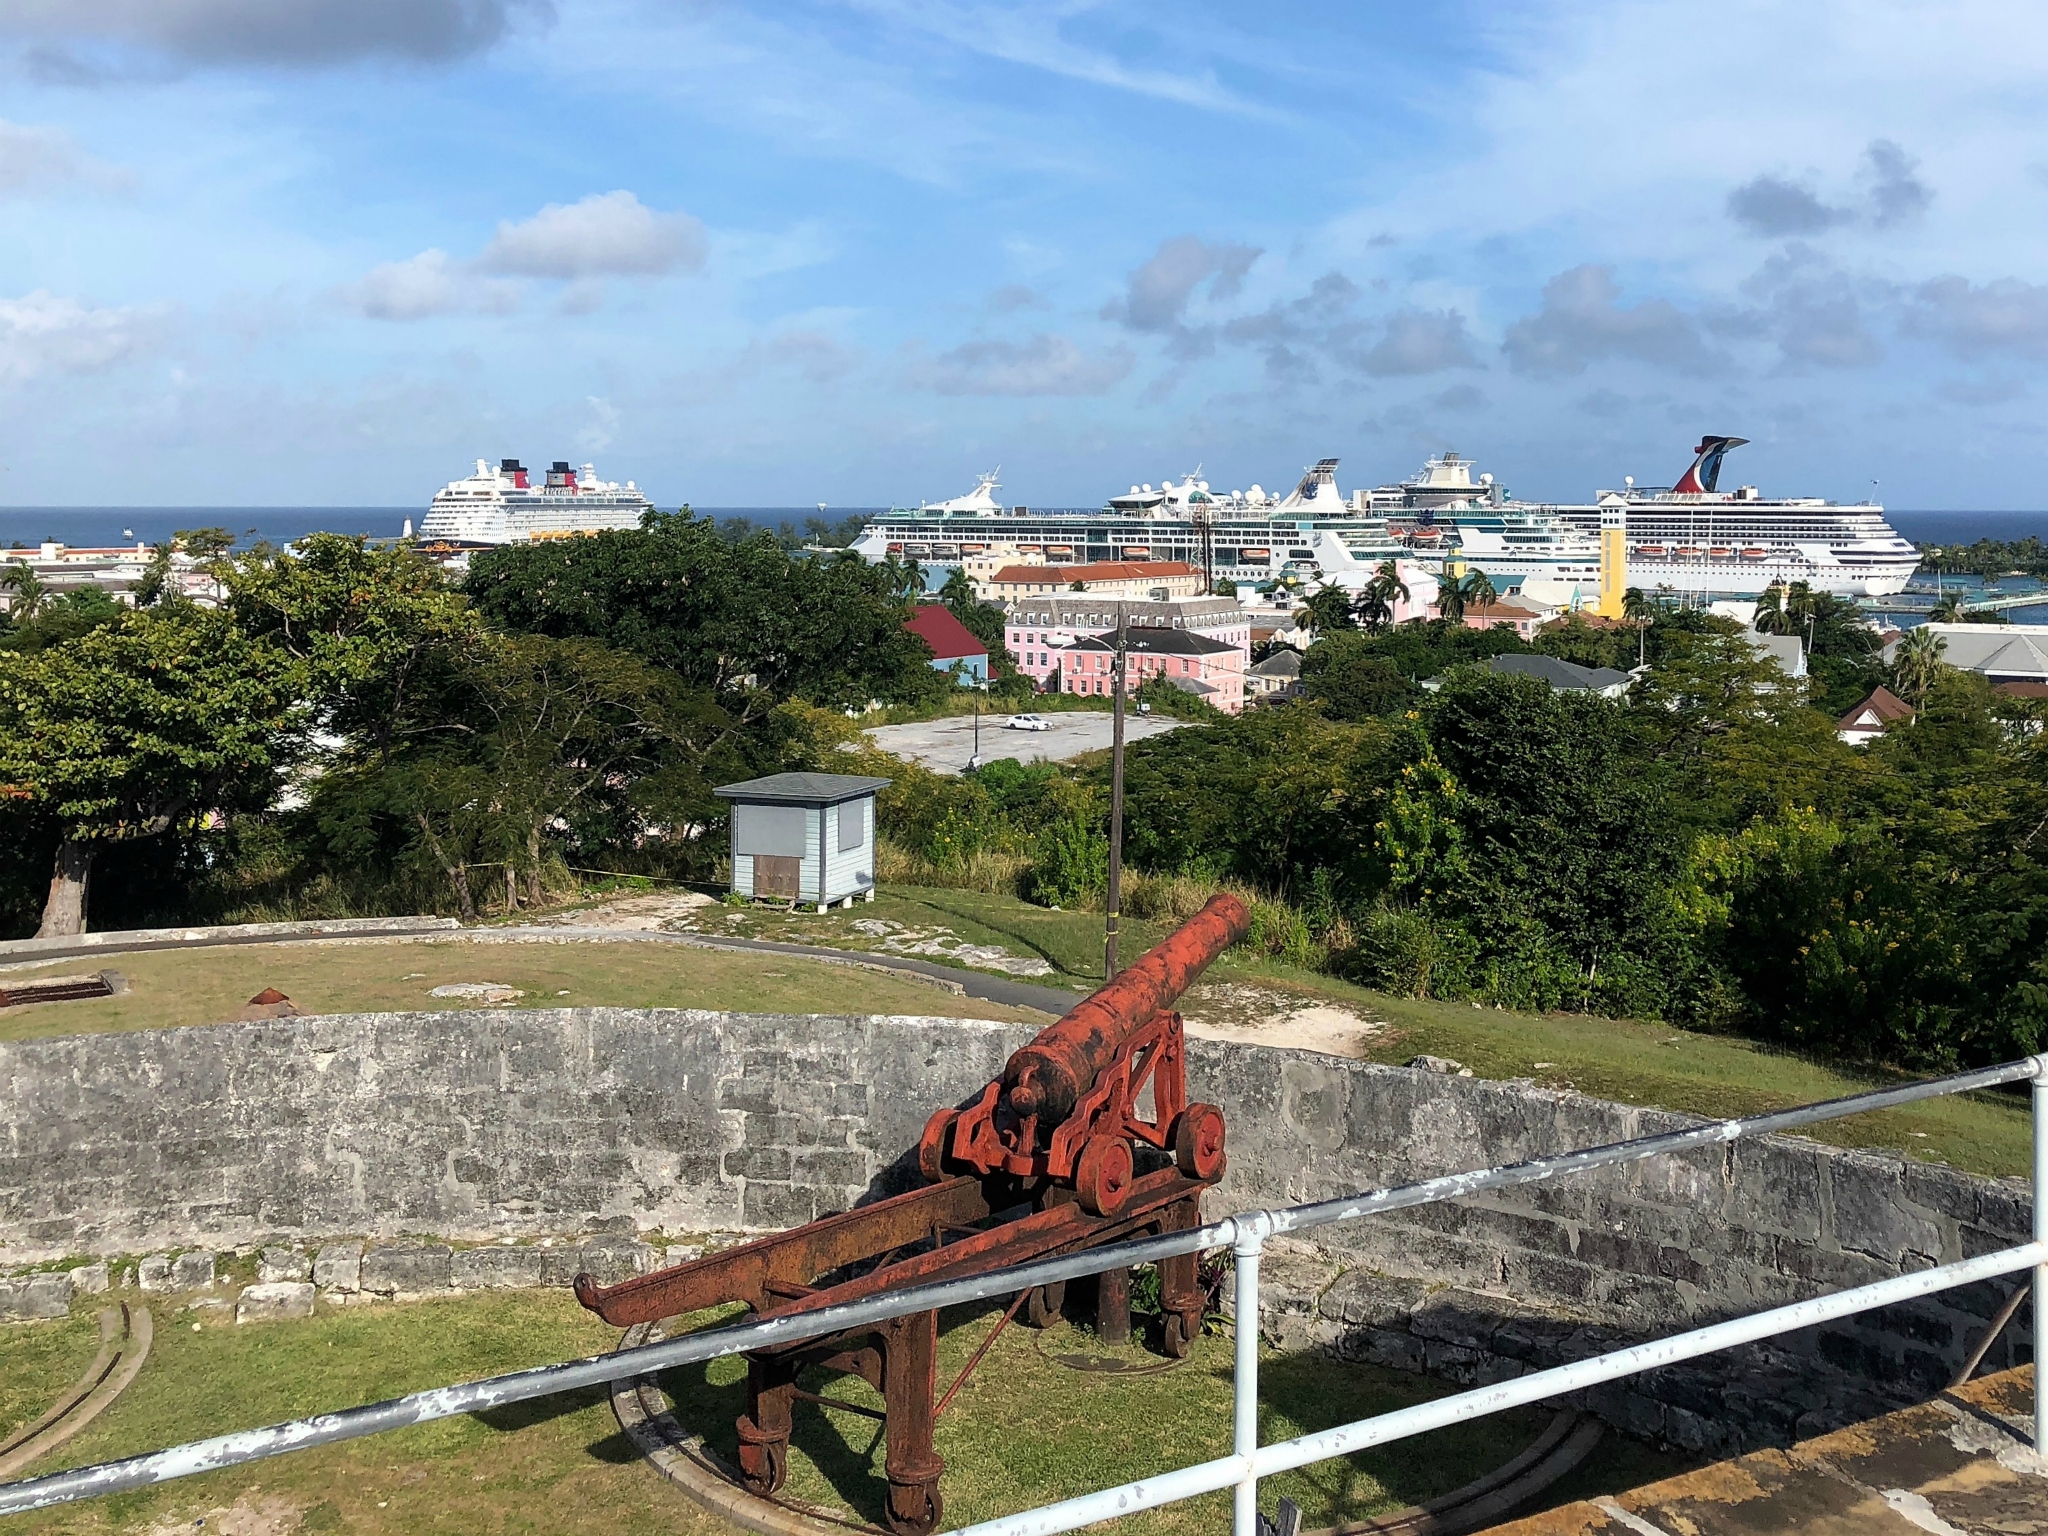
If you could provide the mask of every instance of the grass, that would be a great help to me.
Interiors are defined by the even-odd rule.
[[[30,1005],[0,1012],[0,1042],[75,1034],[215,1023],[231,1019],[265,986],[281,990],[305,1013],[441,1009],[477,1006],[460,998],[432,998],[429,989],[445,983],[498,982],[524,990],[519,1007],[686,1007],[757,1012],[918,1014],[1020,1020],[1043,1019],[1036,1013],[958,996],[936,987],[859,968],[791,957],[749,955],[660,942],[475,943],[463,941],[350,942],[236,946],[111,956],[101,963],[121,970],[130,990],[110,998]],[[15,977],[81,972],[90,962],[71,959],[11,973]]]
[[[132,1493],[0,1521],[4,1536],[193,1528],[323,1532],[590,1532],[661,1528],[701,1536],[729,1530],[639,1461],[596,1390],[333,1445]],[[611,1348],[616,1337],[560,1291],[321,1310],[311,1321],[239,1327],[162,1308],[153,1355],[134,1385],[91,1427],[34,1470],[38,1473],[130,1455],[189,1439]],[[1204,1337],[1186,1366],[1150,1377],[1083,1374],[1054,1363],[1027,1329],[1009,1328],[937,1427],[949,1527],[1225,1452],[1230,1435],[1229,1339]],[[1537,1433],[1542,1414],[1507,1414],[1273,1480],[1264,1498],[1295,1497],[1313,1525],[1416,1501],[1465,1481],[1511,1455]],[[1262,1367],[1262,1436],[1271,1439],[1421,1400],[1446,1389],[1415,1377],[1306,1356],[1272,1357]],[[790,1492],[871,1519],[879,1513],[881,1451],[872,1419],[799,1407]],[[32,1416],[82,1369],[97,1339],[90,1309],[66,1321],[17,1326],[0,1334],[0,1401],[18,1420]],[[744,1366],[728,1361],[670,1377],[690,1422],[730,1452]],[[1676,1470],[1676,1462],[1610,1436],[1579,1481],[1595,1492],[1615,1492]],[[1131,1524],[1134,1536],[1216,1530],[1227,1507],[1220,1495],[1156,1512]],[[949,1383],[994,1321],[990,1312],[947,1314],[938,1375]],[[878,1407],[880,1398],[855,1378],[837,1379],[831,1393]],[[235,1506],[271,1513],[275,1525],[223,1522],[218,1511]]]
[[[1689,1032],[1666,1025],[1581,1015],[1520,1013],[1457,1003],[1394,997],[1236,950],[1212,966],[1207,981],[1244,983],[1305,1001],[1333,1002],[1390,1027],[1366,1046],[1366,1059],[1398,1064],[1424,1053],[1452,1058],[1488,1079],[1528,1078],[1624,1103],[1724,1118],[1842,1096],[1899,1080],[1883,1073],[1830,1064],[1738,1038]],[[851,928],[851,920],[876,915],[917,927],[949,926],[961,938],[1041,956],[1056,968],[1041,984],[1085,988],[1101,979],[1102,913],[1049,911],[1009,896],[938,887],[891,886],[870,906],[824,914],[751,913],[729,927],[786,939],[851,948],[878,948],[878,941]],[[1815,1126],[1807,1134],[1835,1145],[1883,1149],[1984,1174],[2023,1176],[2030,1166],[2030,1123],[2025,1101],[2020,1096],[1992,1093],[1952,1097]],[[1171,924],[1126,918],[1119,925],[1126,959],[1162,937]],[[719,926],[716,913],[703,926]]]

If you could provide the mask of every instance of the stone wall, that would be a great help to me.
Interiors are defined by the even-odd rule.
[[[782,1227],[906,1185],[916,1136],[932,1107],[970,1097],[1031,1033],[1023,1026],[921,1018],[779,1016],[595,1009],[334,1016],[0,1045],[0,1265],[185,1246],[427,1234],[473,1241],[551,1233]],[[2027,1185],[1776,1137],[1322,1229],[1308,1269],[1323,1279],[1274,1300],[1299,1312],[1309,1342],[1389,1363],[1434,1365],[1509,1374],[1584,1351],[1584,1338],[1662,1333],[2024,1241],[2031,1216]],[[1223,1105],[1231,1128],[1231,1167],[1212,1211],[1294,1202],[1682,1127],[1687,1117],[1614,1105],[1576,1094],[1199,1040],[1189,1045],[1193,1092]],[[2007,1289],[2000,1283],[1845,1322],[1664,1384],[1685,1413],[1719,1413],[1737,1445],[1781,1434],[1780,1407],[1739,1403],[1785,1380],[1783,1359],[1822,1393],[1858,1385],[1911,1397],[1943,1384]],[[1641,1394],[1609,1415],[1681,1442],[1696,1435]],[[1484,1347],[1436,1337],[1450,1287],[1463,1338],[1493,1309]],[[1991,1360],[2003,1364],[2026,1336],[2022,1321]]]

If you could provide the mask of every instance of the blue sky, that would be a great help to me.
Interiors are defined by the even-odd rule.
[[[0,22],[0,504],[416,504],[479,456],[590,460],[672,505],[866,505],[957,494],[1000,463],[1007,501],[1070,506],[1196,467],[1218,486],[1287,483],[1314,457],[1341,455],[1343,486],[1401,477],[1431,451],[1456,446],[1523,494],[1578,499],[1624,475],[1668,483],[1702,431],[1751,437],[1730,472],[1772,490],[1921,507],[2042,507],[2048,298],[2048,10],[1976,3],[1300,5],[542,0],[6,0]]]

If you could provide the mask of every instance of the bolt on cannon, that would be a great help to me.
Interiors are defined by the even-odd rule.
[[[969,1105],[934,1112],[920,1139],[916,1158],[925,1187],[607,1288],[583,1274],[574,1282],[579,1301],[610,1324],[631,1327],[738,1301],[760,1318],[816,1310],[924,1283],[973,1275],[1144,1235],[1190,1230],[1199,1225],[1199,1198],[1225,1171],[1225,1121],[1216,1105],[1187,1101],[1183,1022],[1172,1006],[1217,956],[1247,933],[1250,915],[1236,898],[1218,894],[1189,922],[1021,1049]],[[1020,1314],[1028,1326],[1049,1326],[1062,1307],[1064,1285],[1021,1291],[943,1395],[936,1378],[937,1312],[927,1311],[748,1354],[747,1410],[737,1421],[739,1476],[748,1492],[772,1497],[785,1483],[793,1409],[799,1401],[852,1407],[798,1386],[809,1366],[860,1376],[884,1398],[888,1524],[901,1536],[925,1536],[941,1522],[943,1462],[934,1449],[934,1424],[1003,1329]],[[1194,1253],[1159,1264],[1164,1351],[1182,1358],[1201,1327],[1203,1305]],[[1105,1338],[1122,1338],[1129,1327],[1128,1272],[1117,1268],[1098,1278],[1097,1322]]]

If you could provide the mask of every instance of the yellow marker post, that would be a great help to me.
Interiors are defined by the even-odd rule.
[[[1602,507],[1600,533],[1600,564],[1598,613],[1605,618],[1618,620],[1624,617],[1624,598],[1627,586],[1626,505],[1616,502]]]

